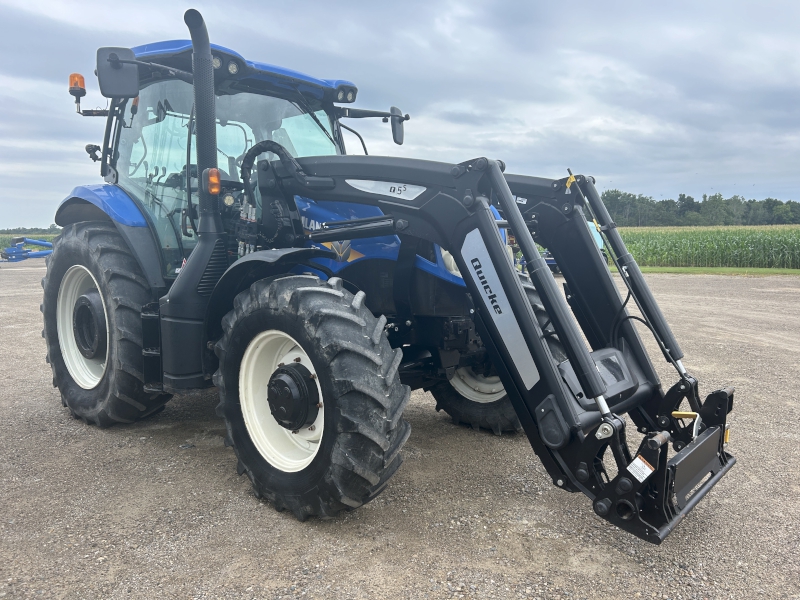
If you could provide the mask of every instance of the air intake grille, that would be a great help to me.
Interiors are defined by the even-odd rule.
[[[217,239],[210,258],[197,287],[197,293],[203,296],[209,296],[212,292],[216,284],[224,273],[228,266],[227,253],[226,254],[224,243],[222,239]]]

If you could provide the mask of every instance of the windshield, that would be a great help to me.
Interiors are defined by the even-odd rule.
[[[175,79],[154,83],[141,90],[137,102],[128,102],[125,108],[115,159],[119,185],[143,206],[153,223],[163,255],[166,276],[174,276],[193,248],[197,238],[182,235],[181,219],[187,196],[186,181],[187,147],[191,147],[190,167],[192,202],[198,204],[195,141],[188,137],[193,101],[193,90],[190,84]],[[332,140],[332,128],[330,116],[320,108],[311,116],[299,102],[246,92],[216,96],[218,164],[224,179],[237,180],[242,157],[258,141],[272,140],[282,144],[293,157],[300,157],[338,154],[339,150]]]

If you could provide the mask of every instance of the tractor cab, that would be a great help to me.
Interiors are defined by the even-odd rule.
[[[101,163],[101,173],[107,182],[120,187],[142,213],[158,240],[162,275],[167,283],[176,276],[196,245],[198,186],[195,115],[192,76],[192,44],[190,40],[171,40],[125,49],[100,49],[101,53],[117,56],[123,66],[134,63],[138,70],[138,86],[127,83],[131,97],[115,97],[108,112],[80,110],[80,99],[86,93],[83,77],[74,73],[70,79],[70,93],[75,97],[79,114],[108,117],[104,147],[92,146],[93,158]],[[244,155],[258,142],[269,140],[282,145],[293,158],[345,154],[345,147],[340,118],[382,117],[391,121],[395,140],[402,144],[404,118],[394,106],[390,112],[345,109],[336,105],[354,103],[359,90],[347,80],[318,79],[293,70],[248,60],[228,48],[211,45],[216,103],[216,143],[222,190],[220,197],[223,220],[240,220],[243,187],[239,173]],[[254,185],[255,209],[243,219],[249,222],[261,222],[262,205],[259,187]],[[100,82],[111,85],[108,75]],[[277,160],[270,152],[265,159]],[[115,95],[116,90],[100,90]]]

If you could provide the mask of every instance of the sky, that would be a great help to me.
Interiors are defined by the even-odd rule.
[[[392,144],[389,127],[378,120],[348,121],[364,135],[371,154],[395,155],[457,163],[480,155],[504,160],[509,172],[555,178],[566,176],[566,169],[596,177],[598,189],[617,189],[665,200],[685,193],[700,199],[704,193],[800,200],[797,170],[800,160],[800,3],[738,0],[696,2],[586,1],[563,2],[407,0],[403,2],[306,1],[261,3],[236,1],[184,3],[146,0],[129,3],[88,0],[0,0],[0,155],[3,183],[0,187],[0,228],[49,226],[59,203],[76,185],[101,182],[98,167],[85,155],[84,145],[101,142],[105,119],[78,116],[67,87],[70,72],[85,74],[88,92],[83,108],[106,107],[93,75],[96,49],[102,46],[130,47],[154,41],[189,38],[182,15],[191,6],[204,13],[212,42],[231,48],[248,59],[280,65],[322,78],[349,79],[360,89],[355,107],[387,110],[391,104],[410,114],[403,147]],[[361,151],[354,138],[349,140],[348,149]]]

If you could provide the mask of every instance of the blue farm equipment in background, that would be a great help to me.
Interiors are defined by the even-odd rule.
[[[30,258],[40,258],[48,256],[52,253],[52,243],[47,241],[23,237],[12,238],[11,246],[0,251],[0,260],[10,262],[18,262]],[[45,250],[33,250],[25,247],[26,244],[38,246],[46,248]]]

